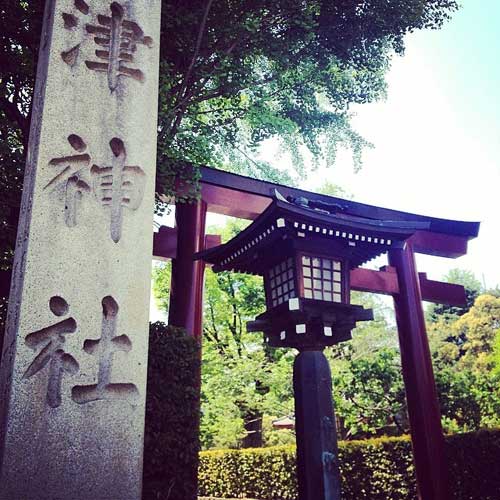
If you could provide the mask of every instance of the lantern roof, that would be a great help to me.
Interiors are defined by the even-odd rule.
[[[330,247],[334,244],[345,248],[351,267],[356,267],[389,250],[400,245],[417,231],[431,230],[432,219],[425,220],[421,215],[412,220],[409,216],[407,220],[391,220],[371,218],[349,214],[349,206],[339,199],[332,203],[300,197],[284,197],[275,188],[272,203],[246,228],[225,244],[197,253],[196,257],[214,265],[214,271],[230,270],[253,274],[263,274],[274,256],[282,256],[284,248],[289,248],[295,240],[309,241],[314,240],[318,247]]]

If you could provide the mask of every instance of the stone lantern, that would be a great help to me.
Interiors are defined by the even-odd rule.
[[[331,500],[340,498],[340,481],[337,454],[337,442],[329,365],[322,351],[326,347],[351,338],[351,330],[356,326],[356,322],[373,319],[372,311],[350,303],[350,271],[355,268],[390,249],[399,247],[417,230],[428,226],[427,222],[390,221],[348,215],[342,205],[313,201],[304,198],[286,199],[275,190],[273,200],[266,210],[244,230],[227,243],[200,253],[196,256],[211,264],[215,272],[229,270],[263,276],[266,299],[266,311],[247,324],[248,331],[263,331],[266,342],[275,347],[291,347],[300,350],[294,364],[294,382],[299,500]]]

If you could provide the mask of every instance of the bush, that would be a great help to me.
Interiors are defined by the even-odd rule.
[[[222,450],[200,452],[199,481],[200,494],[217,498],[242,497],[258,498],[262,500],[296,500],[297,494],[295,463],[295,446],[282,446],[264,449]],[[342,481],[342,499],[347,500],[407,500],[416,498],[416,484],[411,452],[411,443],[408,437],[382,438],[363,441],[341,442],[339,447]],[[500,500],[500,430],[464,434],[447,437],[447,449],[453,498],[457,500]]]
[[[144,451],[143,500],[196,500],[197,492],[197,477],[199,442],[199,397],[200,369],[199,346],[196,340],[185,335],[184,330],[167,326],[158,322],[150,325],[150,329]]]
[[[447,437],[447,450],[452,490],[457,500],[500,500],[500,430],[482,430],[474,433],[460,434]]]

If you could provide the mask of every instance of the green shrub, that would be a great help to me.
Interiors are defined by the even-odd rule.
[[[447,449],[451,486],[457,500],[500,500],[500,430],[482,430],[474,433],[460,434],[447,437]]]
[[[200,454],[199,479],[200,494],[217,498],[242,497],[258,498],[262,500],[296,500],[297,494],[295,463],[295,449],[292,445],[262,449],[205,451]],[[411,443],[408,437],[382,438],[363,441],[341,442],[339,446],[342,480],[342,499],[347,500],[407,500],[416,498],[416,484],[411,452]],[[450,470],[450,480],[454,500],[500,500],[500,431],[492,431],[483,431],[447,437],[447,451]]]
[[[199,423],[199,372],[200,368],[199,347],[195,339],[188,337],[182,329],[168,327],[162,323],[158,322],[150,325],[150,331],[144,452],[143,500],[196,500],[197,492],[197,476],[199,441],[198,437]]]

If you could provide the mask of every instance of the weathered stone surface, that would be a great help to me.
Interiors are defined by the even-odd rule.
[[[148,309],[152,244],[152,221],[155,168],[160,0],[122,0],[115,2],[96,0],[47,0],[22,209],[1,374],[0,457],[0,500],[41,499],[140,499],[148,330]]]

